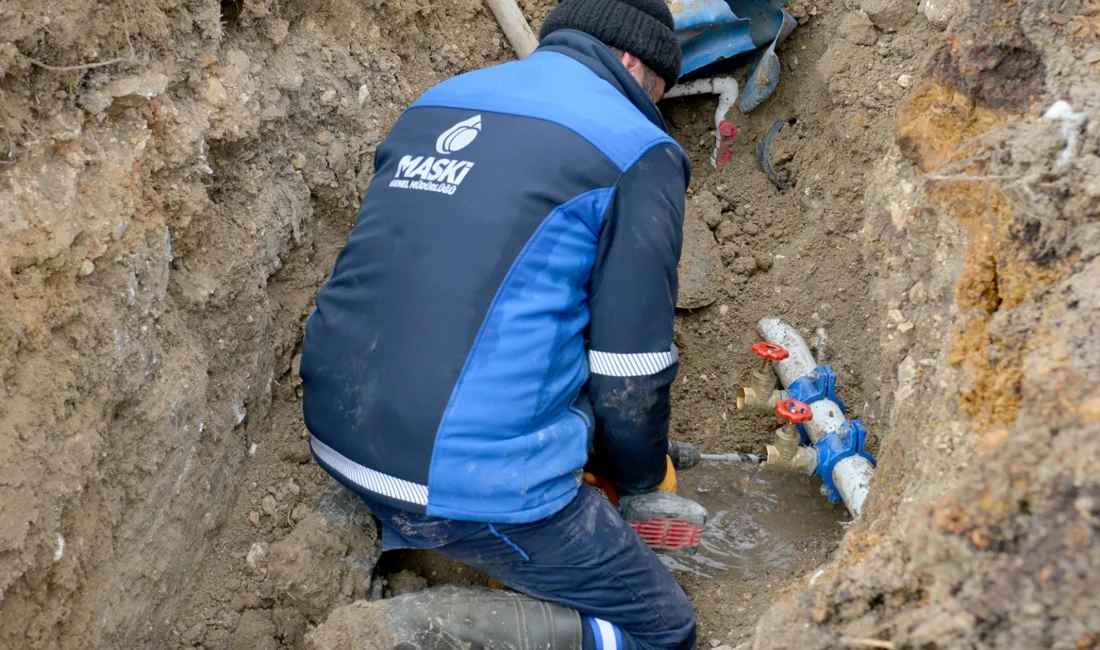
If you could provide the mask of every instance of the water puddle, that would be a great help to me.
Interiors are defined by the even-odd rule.
[[[832,505],[820,492],[821,480],[816,477],[766,471],[758,467],[750,469],[722,463],[701,463],[693,469],[677,473],[679,494],[696,501],[708,509],[708,519],[698,553],[692,557],[660,556],[670,569],[689,572],[702,577],[713,578],[732,573],[753,578],[755,569],[774,568],[785,569],[798,563],[799,548],[812,538],[821,535],[834,536],[841,523],[851,519],[843,504]]]

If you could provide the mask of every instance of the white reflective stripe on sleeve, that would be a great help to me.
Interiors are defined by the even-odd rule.
[[[606,376],[625,377],[637,377],[654,375],[668,368],[678,361],[678,349],[674,344],[669,352],[621,354],[589,350],[588,355],[589,366],[592,373]]]
[[[314,453],[323,461],[350,481],[369,491],[401,501],[426,506],[428,502],[428,490],[426,486],[391,476],[361,465],[349,459],[325,444],[315,437],[311,436],[310,444]]]
[[[594,618],[596,624],[599,631],[602,642],[602,646],[603,650],[619,650],[619,645],[617,641],[615,630],[612,624],[602,619]]]

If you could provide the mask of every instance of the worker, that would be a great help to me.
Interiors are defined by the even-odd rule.
[[[447,632],[470,643],[493,620],[486,646],[556,650],[693,649],[696,639],[693,607],[670,573],[609,501],[582,480],[584,468],[595,468],[623,498],[646,499],[668,477],[669,390],[679,368],[673,323],[685,196],[690,170],[685,154],[669,135],[655,102],[678,80],[681,56],[665,0],[563,0],[544,20],[538,49],[527,58],[460,75],[432,87],[403,113],[376,152],[373,179],[349,237],[307,323],[300,373],[304,384],[304,414],[315,462],[365,501],[380,522],[383,548],[429,549],[481,570],[518,592],[553,605],[546,619],[500,620],[499,591],[471,589],[433,608],[463,607],[467,628]],[[403,648],[434,648],[416,621],[390,621]],[[411,606],[391,608],[397,618],[414,616]]]

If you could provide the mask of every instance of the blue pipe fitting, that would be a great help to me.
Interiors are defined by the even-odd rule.
[[[787,388],[789,397],[807,404],[824,399],[829,399],[840,407],[841,413],[845,413],[845,406],[835,393],[837,376],[831,365],[820,365],[808,374],[791,383]],[[802,445],[810,445],[812,442],[802,423],[795,426],[800,433]]]
[[[875,467],[876,462],[874,458],[865,448],[866,431],[860,421],[856,419],[847,421],[837,430],[827,434],[814,445],[818,455],[817,466],[814,473],[822,478],[828,493],[828,498],[831,503],[839,503],[843,500],[833,480],[832,474],[837,463],[846,458],[856,455],[864,457]]]

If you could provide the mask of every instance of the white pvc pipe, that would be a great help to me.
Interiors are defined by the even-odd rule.
[[[766,318],[759,321],[759,327],[765,341],[783,346],[789,353],[789,358],[772,364],[782,385],[786,389],[790,384],[813,371],[817,364],[804,339],[795,329],[778,319]],[[874,470],[870,462],[861,456],[853,456],[840,461],[833,467],[832,478],[842,499],[854,517],[860,516]],[[839,405],[827,398],[809,404],[814,417],[803,425],[811,439],[815,443],[829,433],[838,430],[846,420]]]
[[[519,59],[523,59],[536,49],[538,45],[538,40],[521,11],[514,0],[486,0],[506,37]]]
[[[722,131],[722,125],[729,111],[736,102],[739,94],[739,85],[735,79],[728,77],[715,77],[707,79],[701,79],[676,85],[663,96],[667,98],[674,98],[706,94],[715,94],[719,96],[717,108],[715,114],[715,124],[716,142],[712,156],[712,166],[717,167],[718,157],[724,138]]]
[[[846,419],[839,405],[828,399],[824,399],[813,402],[809,405],[813,413],[813,418],[803,425],[811,439],[815,442],[819,440],[829,433],[838,429],[845,423]]]
[[[844,503],[854,517],[860,517],[862,510],[862,506],[868,493],[874,469],[870,462],[862,456],[850,456],[838,462],[834,468],[833,479]]]
[[[704,94],[719,94],[718,106],[715,115],[715,126],[717,130],[728,112],[736,102],[739,92],[739,85],[735,79],[727,77],[716,77],[708,79],[702,79],[676,85],[665,94],[665,98],[674,98]]]
[[[807,344],[799,333],[778,319],[769,318],[759,320],[759,326],[765,340],[779,345],[785,348],[789,354],[789,358],[774,363],[773,367],[783,386],[786,387],[798,379],[811,373],[817,365],[813,356]]]

